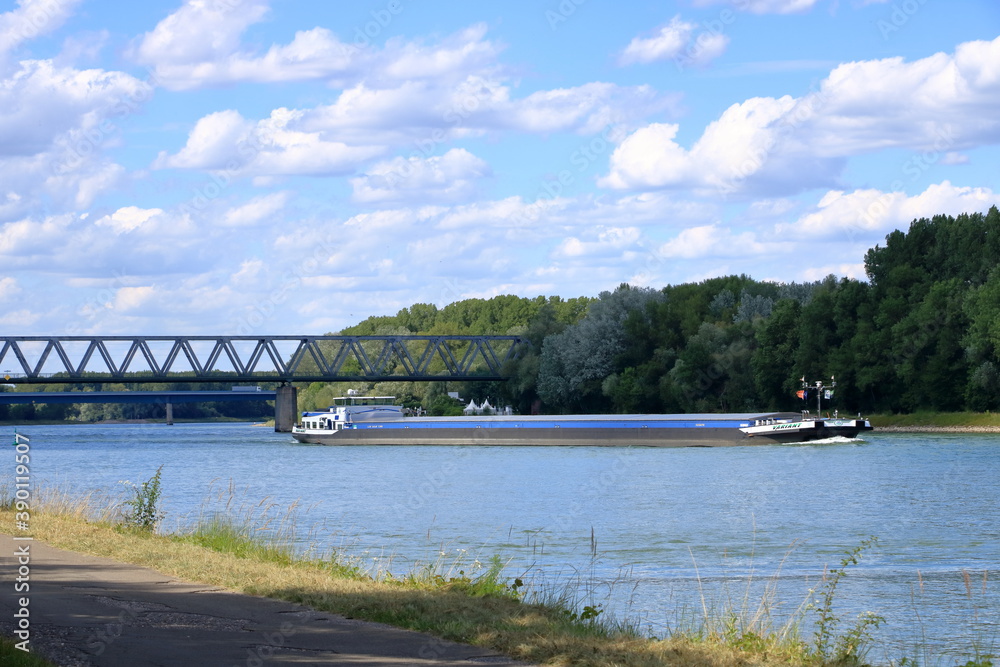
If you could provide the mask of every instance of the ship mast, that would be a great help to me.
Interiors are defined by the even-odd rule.
[[[818,380],[813,383],[806,382],[805,376],[802,376],[801,381],[803,390],[810,389],[815,389],[817,398],[817,418],[822,418],[821,403],[824,390],[830,389],[832,394],[832,389],[836,387],[835,377],[831,375],[829,385],[824,385],[823,380]]]

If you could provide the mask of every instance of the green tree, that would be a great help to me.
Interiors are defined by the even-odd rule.
[[[604,380],[616,370],[616,361],[626,347],[625,322],[632,311],[644,311],[647,302],[665,300],[662,292],[647,288],[634,288],[624,284],[612,292],[603,292],[591,306],[587,316],[579,322],[545,339],[539,369],[538,392],[544,403],[555,410],[572,412],[581,410],[603,412],[608,410],[601,391]]]

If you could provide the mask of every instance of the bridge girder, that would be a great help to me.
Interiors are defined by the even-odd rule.
[[[518,357],[529,342],[520,336],[457,336],[378,335],[374,336],[2,336],[0,344],[0,374],[4,383],[29,384],[88,382],[278,382],[503,380],[502,366]]]

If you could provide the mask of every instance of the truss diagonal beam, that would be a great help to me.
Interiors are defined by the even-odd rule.
[[[518,336],[436,336],[0,336],[0,375],[7,383],[114,382],[180,382],[219,381],[248,382],[259,381],[278,382],[501,379],[502,364],[517,358],[528,343]],[[243,358],[238,350],[252,347],[249,357]],[[219,368],[221,360],[228,360],[232,370]],[[208,350],[207,356],[200,358],[196,350]],[[167,351],[161,360],[154,350]],[[75,358],[74,349],[84,352]]]

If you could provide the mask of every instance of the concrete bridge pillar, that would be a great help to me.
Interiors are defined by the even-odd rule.
[[[166,409],[166,425],[173,425],[173,404],[168,400],[165,405]]]
[[[275,431],[284,433],[291,432],[292,428],[297,422],[298,411],[297,410],[297,388],[291,385],[283,385],[276,388],[275,407]]]

